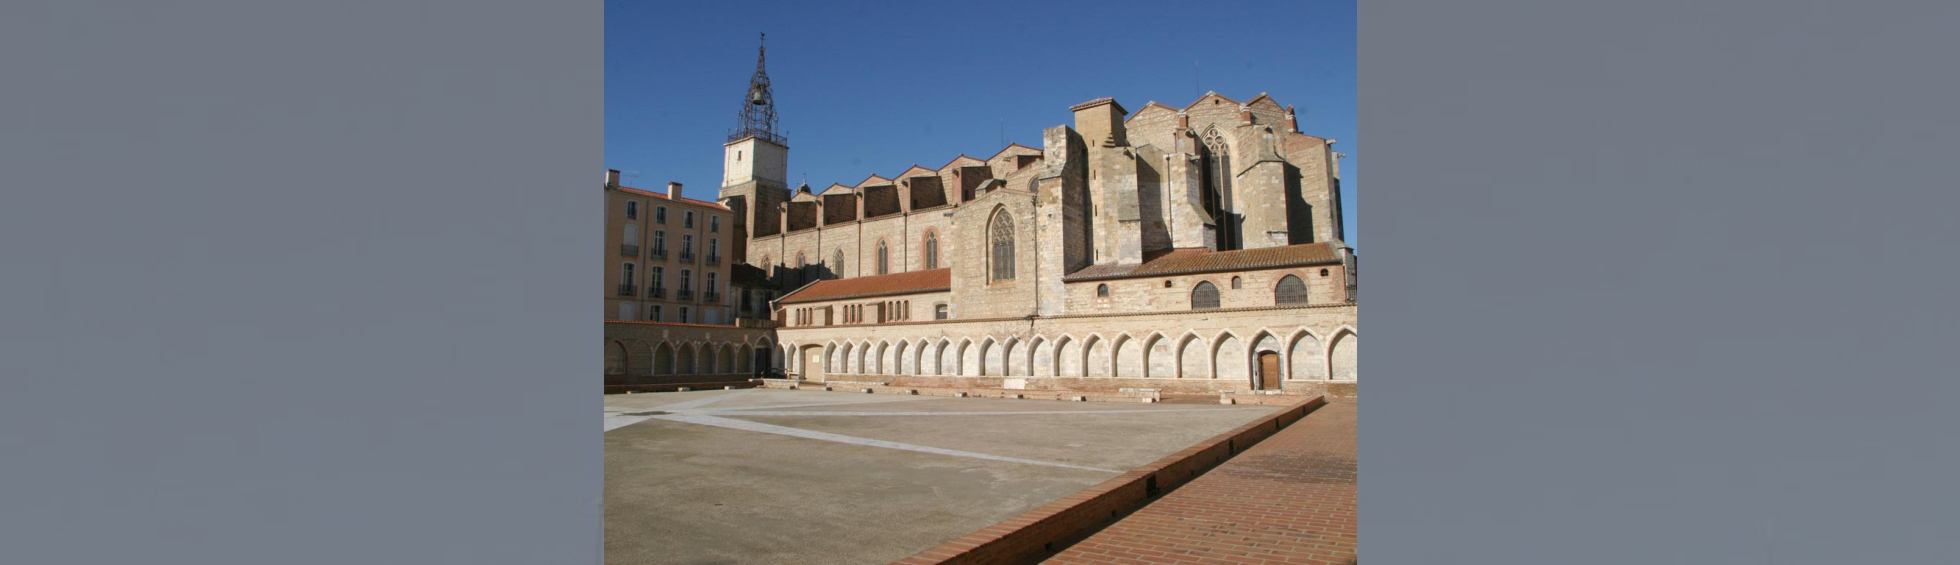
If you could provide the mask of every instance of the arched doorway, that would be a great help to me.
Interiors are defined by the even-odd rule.
[[[1272,351],[1260,351],[1257,357],[1257,366],[1259,385],[1259,390],[1281,390],[1280,362],[1279,354]]]

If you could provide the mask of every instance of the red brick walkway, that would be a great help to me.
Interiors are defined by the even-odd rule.
[[[1356,563],[1357,539],[1356,496],[1356,399],[1336,400],[1226,462],[1046,561],[1061,564],[1140,563],[1236,563],[1250,565],[1294,564],[1341,565]]]

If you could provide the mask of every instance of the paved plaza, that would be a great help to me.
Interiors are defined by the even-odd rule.
[[[750,389],[605,396],[605,547],[607,564],[728,563],[880,564],[894,561],[1033,509],[1277,411],[1278,407],[1017,400]]]
[[[1227,563],[1257,565],[1351,565],[1357,562],[1356,451],[1357,399],[1348,398],[1332,402],[1199,477],[1047,560],[1050,564],[1188,564]]]

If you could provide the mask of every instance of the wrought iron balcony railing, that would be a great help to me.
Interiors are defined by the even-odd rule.
[[[679,257],[679,261],[685,263],[690,263],[694,262],[694,255],[687,253],[682,253]]]
[[[706,303],[719,303],[719,295],[715,292],[705,292],[703,296],[703,301]]]
[[[659,247],[654,247],[651,252],[651,257],[654,259],[666,259],[666,249]]]
[[[676,294],[676,299],[684,301],[691,300],[693,296],[693,290],[681,289]]]
[[[665,291],[664,287],[652,287],[648,293],[648,298],[657,299],[665,298]]]
[[[705,265],[710,266],[718,266],[720,263],[720,257],[717,255],[708,255],[705,261]]]
[[[622,296],[632,296],[636,294],[637,285],[627,284],[620,284],[618,287],[618,294]]]
[[[639,245],[622,244],[620,247],[620,252],[621,256],[630,257],[639,257]]]

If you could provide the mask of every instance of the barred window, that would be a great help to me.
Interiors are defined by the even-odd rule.
[[[1219,291],[1216,286],[1208,281],[1199,283],[1191,293],[1192,309],[1215,309],[1220,307]]]
[[[926,236],[924,246],[925,252],[924,259],[925,257],[924,269],[938,269],[938,247],[936,233],[929,232]]]
[[[1286,275],[1277,285],[1275,290],[1276,298],[1276,305],[1304,305],[1308,303],[1308,289],[1301,279],[1293,275]]]

